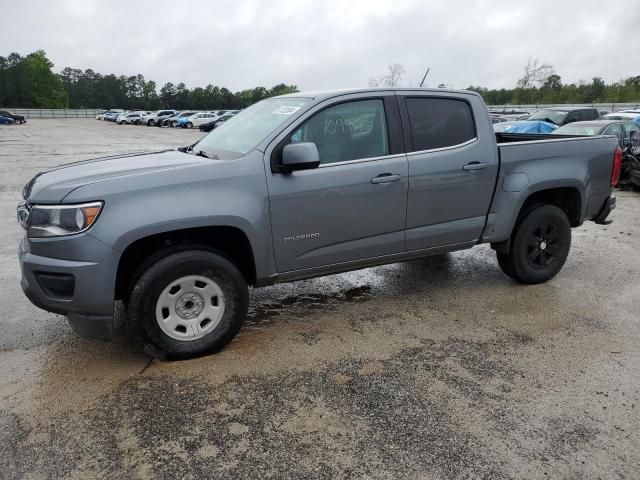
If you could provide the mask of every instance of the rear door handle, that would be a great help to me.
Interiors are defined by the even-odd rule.
[[[402,177],[398,174],[385,173],[377,176],[371,179],[371,183],[374,184],[378,184],[394,182],[399,181]]]
[[[467,164],[463,166],[463,170],[468,171],[480,170],[485,168],[489,165],[488,164],[487,162],[478,162],[474,161]]]

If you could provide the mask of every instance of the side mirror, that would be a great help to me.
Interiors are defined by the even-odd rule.
[[[294,143],[286,145],[283,149],[282,156],[281,171],[286,172],[290,172],[296,170],[305,170],[317,168],[320,163],[319,153],[314,142],[304,142],[302,143]]]

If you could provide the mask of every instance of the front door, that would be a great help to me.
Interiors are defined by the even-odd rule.
[[[408,178],[407,158],[390,139],[389,118],[391,109],[392,121],[399,121],[395,96],[386,98],[365,98],[331,104],[312,114],[293,128],[282,143],[299,142],[313,142],[317,146],[321,163],[318,168],[284,174],[267,171],[274,248],[277,267],[280,273],[337,264],[403,252]]]

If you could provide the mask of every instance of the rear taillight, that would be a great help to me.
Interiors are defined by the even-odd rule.
[[[614,153],[612,170],[611,179],[611,186],[616,186],[619,182],[622,166],[622,161],[623,153],[621,148],[617,147]]]

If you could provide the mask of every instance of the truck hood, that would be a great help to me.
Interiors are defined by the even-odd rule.
[[[137,175],[143,175],[160,171],[189,168],[195,165],[200,165],[212,161],[203,157],[188,154],[175,150],[164,151],[144,154],[133,154],[104,157],[61,165],[52,169],[38,174],[25,186],[23,193],[24,198],[30,203],[53,204],[60,203],[69,193],[80,187],[112,179]]]

